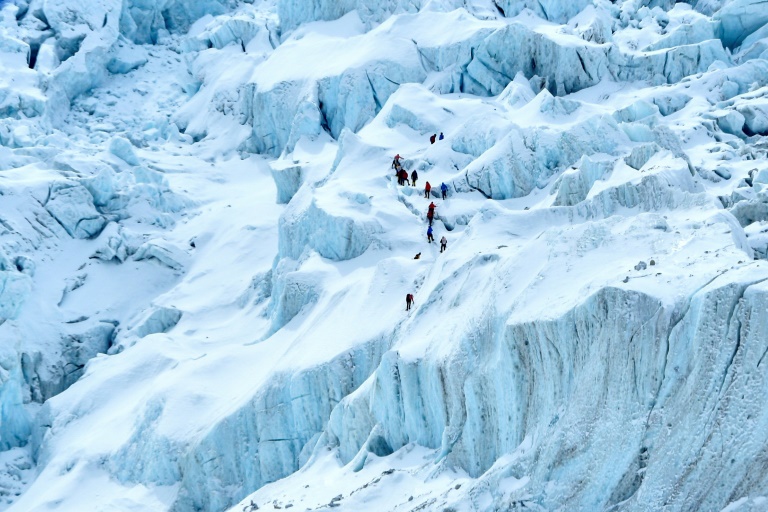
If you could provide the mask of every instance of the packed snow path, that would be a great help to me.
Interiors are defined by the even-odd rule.
[[[256,509],[421,511],[596,510],[768,510],[768,378],[768,195],[768,3],[764,0],[700,0],[685,4],[664,0],[347,1],[119,0],[56,2],[0,0],[0,508],[11,510],[247,511]],[[419,172],[418,187],[399,186],[390,165],[399,152],[406,170]],[[425,242],[429,201],[437,203],[433,245]],[[411,311],[405,312],[404,294],[417,296]],[[447,200],[440,199],[440,182],[450,186]]]

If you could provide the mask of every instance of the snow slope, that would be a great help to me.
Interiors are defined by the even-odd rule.
[[[15,0],[0,3],[0,510],[252,511],[257,509],[414,511],[603,510],[768,510],[768,381],[764,367],[768,345],[768,3],[764,0],[485,1],[110,0],[65,2]],[[429,202],[436,202],[435,239],[447,238],[447,253],[425,240]],[[418,186],[398,186],[390,164],[397,153]],[[405,293],[415,293],[415,307],[404,312]]]

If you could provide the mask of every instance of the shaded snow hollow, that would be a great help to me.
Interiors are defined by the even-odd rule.
[[[61,2],[0,0],[0,511],[252,511],[256,509],[491,512],[517,510],[646,511],[768,511],[768,357],[768,2],[764,0],[577,0],[375,0],[110,0]],[[390,165],[398,152],[406,169],[418,172],[417,186],[399,186]],[[435,239],[447,237],[447,253],[425,240],[429,201],[436,202]],[[413,310],[405,312],[404,294],[416,294]]]

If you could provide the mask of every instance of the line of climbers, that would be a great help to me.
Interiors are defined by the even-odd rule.
[[[395,171],[395,175],[398,180],[398,185],[403,186],[407,185],[415,187],[417,186],[418,174],[415,168],[410,175],[410,180],[408,172],[404,167],[401,161],[402,157],[398,154],[394,158],[391,166]],[[447,196],[448,187],[443,181],[440,186],[442,200],[446,200]],[[425,185],[424,194],[424,198],[429,198],[432,188],[431,184],[427,181]]]
[[[394,170],[400,186],[406,185],[416,187],[418,175],[415,168],[410,175],[410,181],[408,172],[401,162],[402,158],[398,153],[394,158],[391,166]],[[432,225],[435,215],[436,204],[432,201],[428,207],[427,218],[428,223],[427,236],[428,243],[434,242],[434,233]],[[415,303],[413,294],[409,293],[406,296],[406,311],[411,310],[411,305]],[[448,186],[442,181],[440,187],[442,200],[446,200],[447,196]],[[447,239],[443,235],[440,240],[440,253],[447,251]],[[430,198],[432,187],[428,180],[425,185],[424,198]],[[437,136],[433,134],[430,138],[430,141],[433,145]],[[441,132],[439,136],[439,140],[443,140],[445,135]],[[421,253],[419,252],[413,259],[420,259]]]

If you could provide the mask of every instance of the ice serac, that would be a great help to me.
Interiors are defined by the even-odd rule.
[[[209,0],[197,1],[175,0],[98,0],[91,2],[80,0],[64,3],[46,0],[35,5],[32,15],[48,28],[42,33],[53,35],[46,41],[33,41],[36,57],[40,57],[39,69],[49,75],[46,82],[46,107],[41,107],[41,102],[25,98],[25,111],[30,112],[33,106],[41,115],[44,108],[54,122],[62,122],[71,101],[104,82],[110,73],[125,73],[147,62],[141,51],[129,46],[131,42],[140,44],[156,42],[163,33],[186,31],[196,21],[203,16],[221,14],[234,5],[230,0]]]
[[[546,20],[558,23],[566,23],[591,3],[589,0],[579,0],[571,2],[562,2],[558,0],[502,0],[494,2],[498,8],[506,17],[513,17],[518,15],[525,9],[529,9]]]
[[[139,47],[132,47],[119,43],[112,49],[112,55],[107,64],[107,68],[110,73],[116,73],[125,74],[147,63],[148,60],[145,52]]]
[[[724,503],[748,493],[747,488],[763,488],[766,484],[765,460],[758,455],[767,442],[765,404],[766,376],[758,369],[766,363],[766,318],[758,312],[767,306],[768,296],[764,275],[742,275],[735,278],[720,277],[692,298],[689,312],[670,334],[666,368],[657,404],[648,418],[650,449],[644,463],[649,468],[642,483],[626,510],[641,510],[649,498],[672,501],[674,510],[718,508]],[[744,437],[741,433],[745,427],[756,434]],[[662,464],[661,457],[670,458]]]
[[[222,14],[235,5],[232,0],[123,0],[120,15],[120,32],[130,40],[140,44],[147,44],[156,43],[163,32],[183,33],[187,31],[194,22],[206,15],[217,15]]]
[[[768,23],[768,1],[764,0],[733,0],[732,2],[726,3],[720,11],[713,17],[721,22],[721,38],[726,47],[733,48],[739,46],[746,38],[754,32]]]
[[[98,0],[94,2],[79,1],[65,4],[53,1],[44,1],[42,10],[44,17],[56,35],[58,51],[61,56],[62,64],[51,72],[48,96],[54,100],[50,103],[56,107],[51,113],[56,120],[62,120],[72,100],[101,83],[108,74],[107,68],[110,47],[118,41],[121,4],[120,0]]]
[[[78,184],[63,183],[53,185],[50,198],[46,204],[46,209],[64,228],[70,236],[77,238],[93,238],[99,234],[106,224],[106,220],[96,209],[93,202],[93,198],[86,188]]]
[[[462,69],[471,59],[475,47],[501,24],[480,22],[461,9],[446,13],[432,12],[438,27],[426,26],[426,15],[402,14],[396,22],[389,20],[366,34],[351,37],[348,43],[358,48],[356,54],[340,53],[334,39],[312,35],[318,47],[312,54],[296,53],[297,41],[290,38],[271,55],[266,62],[255,69],[251,83],[246,87],[242,108],[245,122],[254,127],[250,149],[276,155],[284,149],[292,151],[301,135],[315,139],[324,130],[336,139],[344,127],[356,132],[374,117],[400,87],[424,82],[430,71],[434,71],[427,86],[430,90],[447,93],[462,91]],[[455,24],[461,24],[465,29],[457,33],[449,46],[438,43],[439,29],[449,30]],[[307,70],[297,80],[296,71],[281,64],[287,60],[296,62],[296,67]],[[392,38],[386,51],[374,42],[381,37]],[[318,59],[330,65],[318,67]]]
[[[400,40],[384,52],[369,35],[356,37],[363,53],[348,62],[342,62],[349,56],[333,54],[339,51],[333,40],[320,41],[318,51],[327,48],[330,54],[323,55],[323,63],[338,59],[342,61],[333,66],[318,67],[315,56],[297,53],[298,45],[284,45],[277,49],[265,63],[255,69],[253,81],[244,88],[242,108],[247,122],[254,130],[249,145],[257,152],[278,156],[289,144],[293,146],[302,135],[316,137],[323,129],[337,139],[344,128],[357,131],[375,117],[389,97],[403,83],[423,81],[426,76],[415,45],[411,41]],[[315,71],[309,76],[296,77],[292,71],[286,72],[282,61],[295,59]]]
[[[277,4],[279,17],[284,32],[290,32],[303,23],[315,21],[329,21],[338,19],[355,9],[363,22],[369,26],[383,21],[389,16],[393,14],[417,12],[427,3],[423,0],[312,0],[308,2],[303,2],[299,0],[279,0]],[[436,6],[436,8],[450,10],[462,7],[465,3],[454,0],[450,0],[443,6]]]
[[[109,349],[110,354],[117,353],[125,349],[130,346],[138,340],[152,334],[163,333],[167,332],[177,325],[184,313],[173,306],[153,306],[142,312],[128,324],[127,329],[118,331],[114,329],[111,335],[114,339],[114,343],[110,343],[103,352]]]
[[[306,461],[335,405],[362,384],[375,369],[389,340],[379,338],[360,343],[357,347],[339,354],[329,354],[327,359],[305,370],[287,373],[281,372],[272,375],[269,384],[264,386],[251,398],[238,405],[233,411],[185,447],[176,445],[172,439],[158,432],[157,424],[163,416],[169,414],[161,401],[149,405],[142,417],[138,418],[131,439],[109,462],[113,472],[123,482],[153,482],[163,485],[178,484],[178,496],[169,510],[176,511],[197,510],[212,511],[225,510],[244,497],[248,489],[255,489],[293,473]]]
[[[599,45],[588,43],[574,36],[562,35],[556,38],[547,33],[539,32],[520,22],[514,22],[488,36],[477,49],[466,71],[468,77],[478,85],[469,87],[472,92],[495,95],[500,94],[508,82],[520,71],[527,77],[538,76],[546,80],[545,85],[551,93],[559,96],[577,91],[596,84],[607,77],[616,80],[637,80],[660,79],[667,83],[676,83],[685,76],[704,71],[715,61],[729,62],[730,58],[719,40],[709,40],[677,47],[633,54],[622,53],[614,44]],[[516,52],[507,52],[506,48],[517,48]]]
[[[743,130],[746,120],[744,115],[737,111],[730,111],[717,117],[718,126],[725,132],[734,135],[743,135]]]
[[[768,134],[768,101],[763,100],[749,101],[738,106],[738,112],[744,119],[744,123],[741,127],[746,128],[745,132],[751,135],[764,135]]]
[[[374,219],[361,218],[354,213],[355,206],[339,208],[331,199],[324,201],[312,197],[311,188],[305,187],[294,198],[280,219],[279,226],[279,257],[298,259],[308,250],[313,250],[323,257],[337,261],[348,260],[359,256],[369,248],[376,239],[375,235],[383,230],[380,224]]]
[[[26,298],[31,290],[31,280],[29,276],[13,269],[7,269],[0,267],[0,324],[9,319],[12,319],[16,317]]]
[[[355,8],[356,2],[352,0],[345,0],[340,2],[329,0],[312,0],[309,2],[303,2],[295,0],[280,0],[277,4],[279,17],[284,30],[289,31],[296,28],[301,24],[307,22],[323,20],[334,20],[341,17]]]
[[[271,172],[277,188],[277,202],[283,204],[287,204],[297,192],[303,183],[304,175],[302,166],[298,165],[272,165]]]
[[[606,155],[602,157],[598,154],[591,157],[584,157],[574,166],[562,173],[553,187],[556,192],[556,197],[553,204],[557,206],[572,206],[585,200],[593,184],[609,175],[614,165],[614,159]]]
[[[600,219],[616,214],[623,208],[635,208],[645,212],[661,212],[669,208],[683,208],[712,206],[712,199],[702,192],[701,187],[693,180],[686,163],[682,160],[674,160],[667,154],[669,162],[655,166],[647,172],[637,173],[627,167],[618,167],[617,170],[630,171],[624,180],[613,178],[610,186],[598,189],[596,185],[591,189],[587,200],[575,206],[573,212],[578,213],[577,218],[581,216]],[[666,223],[655,221],[648,226],[665,232],[668,228]]]
[[[27,350],[21,356],[21,367],[30,398],[35,402],[42,403],[65,390],[81,377],[88,362],[99,354],[106,354],[111,343],[116,326],[109,322],[103,322],[87,319],[67,326],[56,348],[51,351]]]
[[[444,360],[387,353],[373,378],[333,410],[327,437],[345,461],[352,460],[361,448],[370,451],[385,445],[392,451],[413,442],[434,448],[473,475],[481,475],[504,453],[514,453],[513,475],[530,475],[530,481],[513,498],[533,500],[548,508],[567,502],[578,509],[601,509],[621,503],[622,510],[643,510],[650,503],[665,503],[670,510],[716,508],[756,485],[765,485],[765,462],[757,454],[768,440],[764,430],[746,443],[737,442],[743,423],[761,429],[766,421],[764,372],[755,372],[766,354],[765,321],[754,316],[766,301],[765,273],[755,276],[742,273],[718,278],[691,298],[671,305],[644,293],[607,287],[586,298],[580,305],[551,320],[520,321],[499,312],[458,336],[475,349],[467,354],[458,349]],[[703,466],[718,468],[714,473],[697,468]],[[594,468],[586,479],[583,467]],[[736,466],[731,460],[751,461]]]
[[[0,94],[0,117],[17,119],[22,115],[29,117],[36,117],[43,114],[47,101],[39,89],[41,83],[38,75],[29,66],[31,51],[30,45],[17,38],[11,37],[0,30]]]
[[[273,301],[270,305],[269,310],[271,318],[271,326],[270,333],[278,331],[306,308],[317,301],[321,291],[321,280],[318,274],[301,270],[292,259],[283,259],[278,264],[274,272],[275,278],[272,287],[272,295]]]
[[[4,343],[0,350],[0,418],[0,450],[7,450],[14,447],[24,446],[27,442],[32,429],[32,419],[30,414],[24,406],[23,377],[17,354],[13,348]]]
[[[525,196],[536,188],[542,188],[548,179],[565,166],[573,164],[583,155],[598,153],[612,153],[625,138],[612,118],[606,117],[594,117],[564,132],[542,128],[531,130],[514,129],[502,140],[467,167],[466,172],[468,182],[471,187],[480,191],[489,198],[502,199]]]

